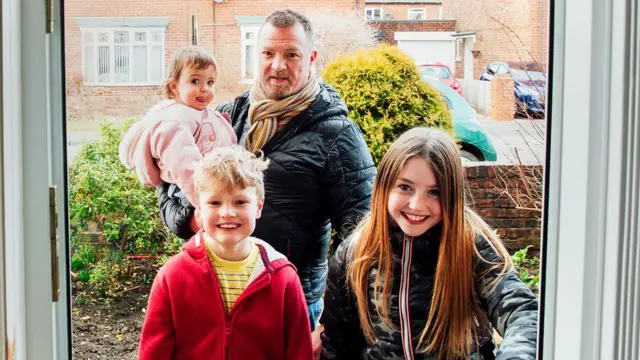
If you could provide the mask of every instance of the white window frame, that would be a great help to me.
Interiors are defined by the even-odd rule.
[[[165,28],[159,27],[102,27],[98,28],[81,28],[81,37],[82,73],[84,85],[93,86],[114,86],[119,87],[142,86],[155,86],[160,85],[164,81],[166,64],[165,60],[166,54],[166,33]],[[129,33],[129,51],[130,57],[129,64],[133,64],[133,50],[135,45],[146,45],[149,55],[151,46],[161,45],[161,49],[162,62],[160,78],[156,81],[133,82],[133,71],[129,71],[129,82],[115,82],[115,60],[113,47],[123,45],[114,43],[114,33],[123,31]],[[97,81],[98,73],[98,46],[105,46],[110,46],[110,53],[109,65],[110,73],[110,81],[104,82]],[[85,64],[86,62],[86,47],[90,45],[93,52],[94,50],[94,65],[93,67],[94,77],[93,81],[86,81],[87,77]],[[135,41],[135,32],[145,32],[147,41],[139,42]],[[99,43],[97,35],[101,32],[109,32],[108,41]],[[158,42],[152,42],[151,32],[161,32],[162,39]],[[92,44],[85,44],[85,35],[91,31],[94,35]],[[151,70],[150,63],[147,59],[147,79],[151,78]]]
[[[241,39],[240,43],[241,59],[241,77],[240,83],[250,84],[254,82],[258,71],[258,58],[259,54],[257,41],[258,33],[261,27],[257,25],[247,25],[245,26],[241,26]],[[247,45],[254,45],[255,53],[254,52],[255,60],[254,67],[253,71],[254,77],[249,79],[246,75],[247,75],[246,61],[247,59],[246,48]],[[254,33],[255,35],[252,40],[246,40],[246,33]]]
[[[384,18],[384,13],[383,8],[379,7],[369,7],[364,9],[364,13],[365,19],[366,21],[370,21],[383,20]],[[380,14],[378,19],[375,18],[375,11],[378,10]],[[369,13],[367,12],[371,11],[371,17],[369,17],[367,13]]]
[[[426,20],[427,16],[427,13],[426,8],[409,8],[407,11],[407,19],[410,20]],[[416,14],[417,13],[421,13],[421,18],[419,19],[414,19],[411,17],[412,13]]]
[[[458,38],[454,40],[456,41],[455,42],[456,48],[455,46],[456,54],[456,62],[458,62],[462,61],[463,57],[462,51],[463,47],[463,40],[459,38]]]

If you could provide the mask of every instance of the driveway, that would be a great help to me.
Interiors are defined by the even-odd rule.
[[[506,164],[543,165],[545,160],[546,120],[517,119],[510,121],[498,121],[479,117],[479,121],[492,141],[498,155],[497,163]]]

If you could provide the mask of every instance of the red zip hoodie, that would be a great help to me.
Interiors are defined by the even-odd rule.
[[[306,360],[313,359],[310,327],[306,302],[295,267],[282,255],[265,242],[252,238],[253,242],[258,245],[260,254],[246,288],[235,304],[229,316],[225,312],[216,275],[208,257],[205,252],[201,232],[184,245],[181,253],[173,257],[159,270],[152,287],[140,341],[139,360],[187,359],[210,360],[236,360],[285,359]]]

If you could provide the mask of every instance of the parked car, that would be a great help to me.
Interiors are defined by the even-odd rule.
[[[477,114],[475,110],[465,99],[454,90],[435,77],[422,74],[421,79],[430,85],[441,93],[452,115],[454,130],[454,134],[461,145],[461,157],[467,161],[497,161],[497,154],[490,139],[482,127],[477,119]]]
[[[438,62],[429,62],[431,63],[418,64],[419,72],[420,70],[421,75],[435,77],[444,83],[449,86],[459,94],[461,95],[461,85],[454,77],[448,66],[442,63]]]
[[[496,75],[503,74],[510,74],[514,81],[514,95],[516,99],[516,113],[539,117],[544,116],[546,106],[547,84],[547,80],[546,73],[534,63],[512,62],[495,62],[489,64],[480,76],[479,80],[491,81]]]

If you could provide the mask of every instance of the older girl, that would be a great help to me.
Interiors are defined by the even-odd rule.
[[[508,253],[494,231],[471,209],[465,188],[465,178],[457,145],[447,133],[435,129],[417,128],[408,131],[394,142],[382,160],[374,185],[370,215],[362,222],[351,238],[340,245],[330,267],[328,291],[325,297],[325,311],[321,321],[324,326],[322,359],[536,359],[538,303],[536,297],[520,279],[513,267]],[[496,352],[492,336],[493,327],[505,338]]]

